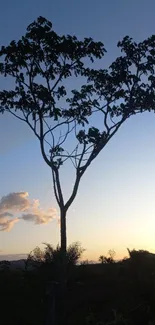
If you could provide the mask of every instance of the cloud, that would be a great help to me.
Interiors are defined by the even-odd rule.
[[[56,217],[56,209],[52,208],[54,209],[50,209],[46,211],[45,211],[39,208],[34,208],[36,209],[31,209],[34,211],[31,213],[23,214],[22,217],[23,220],[28,221],[32,221],[36,224],[46,224],[51,221]]]
[[[6,217],[2,218],[0,220],[0,231],[7,231],[7,232],[11,230],[13,228],[14,224],[18,222],[19,220],[19,218],[15,218],[11,220],[12,219],[9,219]]]
[[[0,200],[0,231],[9,231],[13,228],[14,224],[18,222],[19,220],[20,219],[16,217],[15,218],[13,213],[18,213],[24,211],[28,209],[30,205],[28,198],[28,196],[29,196],[27,192],[18,192],[14,193],[11,193],[7,195],[2,197]]]
[[[3,196],[0,200],[0,231],[9,231],[13,228],[14,224],[21,220],[30,221],[37,225],[42,224],[46,224],[51,221],[55,218],[57,217],[57,212],[55,208],[51,208],[47,210],[43,210],[40,206],[39,200],[34,199],[32,202],[31,199],[30,201],[28,192],[18,192],[14,193],[11,193],[5,196]],[[22,215],[18,217],[13,214],[17,213],[15,214],[20,214]]]
[[[7,195],[2,197],[0,201],[0,214],[4,212],[4,213],[9,210],[14,211],[24,211],[28,209],[30,204],[28,197],[29,196],[28,192],[17,192],[15,193],[11,193]]]
[[[8,212],[5,212],[0,214],[0,219],[6,217],[12,217],[14,215]]]

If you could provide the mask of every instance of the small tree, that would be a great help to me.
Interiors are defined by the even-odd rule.
[[[26,269],[30,266],[34,268],[34,267],[38,267],[41,266],[44,261],[44,252],[37,246],[36,248],[29,253],[25,263],[25,267]]]
[[[99,262],[102,264],[106,263],[105,262],[105,256],[101,255],[99,258]]]
[[[93,161],[128,118],[133,115],[148,110],[155,109],[155,98],[154,94],[155,82],[154,70],[155,58],[155,36],[137,44],[130,37],[125,37],[118,45],[123,54],[112,63],[108,70],[102,69],[92,69],[92,65],[95,59],[101,59],[106,52],[104,46],[101,42],[94,42],[90,37],[80,41],[74,36],[60,36],[53,31],[51,22],[40,16],[38,19],[28,26],[26,34],[18,41],[13,41],[7,46],[2,46],[0,53],[0,71],[1,77],[8,77],[11,87],[0,91],[0,109],[1,113],[8,112],[27,124],[39,140],[42,156],[52,172],[54,192],[60,211],[61,249],[65,257],[67,244],[66,231],[66,214],[76,196],[82,176]],[[65,163],[70,160],[75,170],[74,184],[69,198],[65,201],[60,175]],[[78,87],[75,78],[79,78]]]
[[[114,259],[114,258],[116,254],[114,250],[109,250],[108,253],[109,256],[108,257],[103,255],[102,254],[99,258],[99,262],[102,264],[111,264],[115,262]]]
[[[116,253],[114,249],[110,249],[108,252],[109,258],[112,260],[110,261],[114,261],[114,259],[116,255]]]
[[[45,264],[47,265],[51,265],[59,267],[61,264],[62,254],[61,249],[58,244],[55,249],[51,244],[45,243],[45,249],[42,250],[38,247],[31,251],[27,258],[26,263],[26,267],[37,267],[37,268]],[[66,253],[66,259],[68,267],[70,267],[76,265],[81,257],[84,251],[84,250],[79,242],[75,242],[68,246]]]

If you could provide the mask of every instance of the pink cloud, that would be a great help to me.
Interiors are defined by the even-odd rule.
[[[10,231],[13,227],[15,223],[21,220],[30,221],[37,225],[42,224],[46,224],[51,221],[55,218],[57,218],[57,212],[55,208],[51,208],[47,210],[43,210],[40,206],[39,200],[35,199],[31,201],[29,198],[29,196],[28,192],[15,192],[2,197],[0,200],[0,231]],[[14,213],[22,214],[21,217],[14,217]]]

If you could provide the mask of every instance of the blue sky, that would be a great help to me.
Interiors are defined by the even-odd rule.
[[[143,114],[129,120],[107,146],[83,177],[77,197],[68,214],[68,237],[69,243],[79,240],[86,249],[85,255],[90,259],[97,259],[100,254],[104,254],[111,248],[115,249],[118,257],[126,255],[126,247],[148,249],[155,252],[155,205],[154,201],[155,187],[155,152],[154,148],[155,138],[155,114]],[[123,36],[128,35],[139,41],[144,39],[155,33],[155,24],[154,20],[155,4],[153,0],[146,1],[142,0],[130,1],[119,0],[73,1],[44,0],[44,2],[33,0],[21,1],[17,0],[11,0],[2,1],[0,15],[0,44],[5,45],[13,39],[17,39],[24,34],[27,25],[39,16],[44,16],[53,22],[53,26],[56,32],[63,34],[75,34],[80,38],[90,36],[96,40],[102,40],[108,52],[104,59],[104,67],[108,66],[119,53],[116,44]],[[52,180],[50,170],[41,157],[38,141],[27,126],[9,116],[1,116],[0,121],[0,178],[1,182],[0,197],[7,195],[13,192],[28,192],[30,199],[39,199],[41,207],[45,209],[56,206],[52,186]],[[30,222],[23,221],[16,223],[11,232],[0,232],[0,246],[1,254],[14,254],[27,253],[36,246],[46,241],[56,245],[59,240],[59,226],[56,220],[44,225],[35,225]],[[63,177],[65,194],[69,194],[69,170]],[[0,87],[5,86],[0,80]]]

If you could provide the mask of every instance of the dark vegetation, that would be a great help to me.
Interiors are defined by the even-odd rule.
[[[86,325],[113,324],[132,324],[136,325],[141,324],[155,324],[155,311],[154,307],[155,297],[155,255],[145,251],[128,250],[130,257],[118,262],[109,260],[99,264],[87,264],[83,263],[76,265],[83,251],[79,244],[75,243],[68,248],[67,255],[67,281],[66,304],[66,316],[64,320],[64,324]],[[0,281],[0,288],[1,324],[6,325],[14,325],[57,324],[52,322],[53,311],[55,311],[55,316],[59,314],[59,288],[61,251],[59,247],[55,249],[47,244],[43,252],[38,248],[30,253],[25,264],[25,269],[10,270],[9,264],[1,262]],[[53,302],[55,300],[55,306],[52,310]]]

